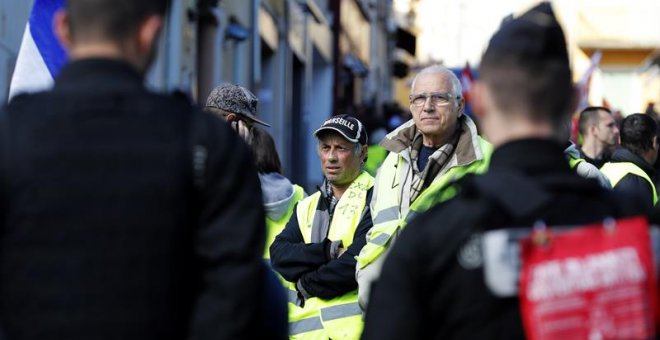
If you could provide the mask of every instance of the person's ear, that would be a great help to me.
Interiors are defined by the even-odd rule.
[[[70,50],[72,45],[72,39],[69,20],[69,16],[67,10],[61,9],[56,12],[53,18],[53,30],[60,43],[66,50]]]
[[[238,120],[238,118],[236,114],[234,113],[229,113],[225,115],[224,118],[227,122],[232,122]]]
[[[138,47],[140,52],[144,54],[149,54],[154,48],[157,41],[159,37],[159,34],[163,24],[163,17],[159,15],[151,15],[144,20],[141,24],[138,30]]]
[[[463,97],[462,96],[459,100],[457,110],[457,117],[460,118],[465,112],[466,99]]]
[[[361,162],[364,162],[368,155],[368,146],[366,143],[365,145],[361,145],[361,151],[360,156]]]

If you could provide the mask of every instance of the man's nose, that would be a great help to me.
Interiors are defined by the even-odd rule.
[[[434,110],[435,107],[432,101],[430,96],[425,98],[423,109],[425,111],[430,111]]]
[[[331,150],[328,154],[328,159],[330,162],[334,162],[338,159],[336,150]]]

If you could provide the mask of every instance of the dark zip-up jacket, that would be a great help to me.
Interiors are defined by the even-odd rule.
[[[643,214],[640,208],[611,191],[600,187],[597,182],[580,177],[571,170],[559,144],[549,140],[530,139],[514,141],[500,146],[494,151],[488,172],[477,176],[469,175],[457,183],[460,193],[453,199],[440,204],[415,219],[401,234],[385,262],[381,277],[374,285],[366,314],[363,339],[525,339],[520,310],[520,300],[515,296],[500,297],[488,288],[484,272],[485,259],[479,247],[479,238],[484,232],[506,228],[523,228],[529,230],[539,220],[550,226],[583,225],[601,221],[609,217],[619,218]]]
[[[650,212],[653,208],[653,189],[647,180],[635,174],[627,173],[613,188],[614,191],[636,201],[642,206]],[[621,147],[614,152],[610,161],[611,163],[628,162],[633,163],[645,172],[653,182],[655,171],[652,165],[651,165],[639,156],[633,153],[628,149]]]
[[[63,69],[51,91],[15,97],[2,111],[3,118],[0,124],[2,197],[0,235],[0,327],[8,339],[259,339],[258,315],[260,311],[263,267],[264,218],[258,178],[248,149],[221,119],[197,110],[185,98],[155,94],[145,88],[142,77],[128,64],[117,60],[89,59],[73,62]],[[193,162],[193,148],[190,133],[194,116],[206,129]]]

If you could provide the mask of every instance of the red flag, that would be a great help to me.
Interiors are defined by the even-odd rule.
[[[471,87],[474,80],[469,63],[470,62],[466,62],[466,64],[462,71],[460,76],[460,80],[462,88],[462,95],[464,99],[465,97],[466,102],[469,101],[469,96]]]
[[[574,114],[571,119],[570,138],[569,136],[570,141],[577,145],[582,145],[582,141],[580,137],[581,137],[579,133],[579,116],[578,114]]]

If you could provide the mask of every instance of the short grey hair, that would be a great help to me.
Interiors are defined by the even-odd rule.
[[[435,64],[424,68],[416,74],[412,82],[410,90],[411,94],[414,89],[414,87],[418,77],[421,75],[435,74],[439,74],[447,76],[451,80],[453,90],[453,94],[458,97],[462,97],[462,89],[461,82],[453,72],[447,68],[439,64]]]

